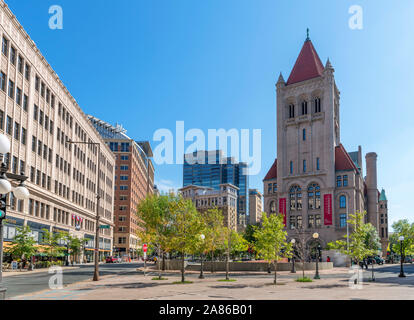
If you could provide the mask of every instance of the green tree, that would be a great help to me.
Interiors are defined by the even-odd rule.
[[[25,226],[23,227],[19,227],[16,229],[16,233],[15,237],[12,242],[12,247],[6,251],[11,254],[14,259],[21,259],[20,270],[23,268],[27,261],[30,261],[31,257],[36,254],[36,242],[31,234],[31,230],[29,226]]]
[[[63,232],[50,232],[50,231],[46,229],[42,229],[43,233],[43,241],[42,241],[47,247],[46,246],[46,251],[50,261],[52,262],[52,259],[58,257],[62,255],[66,248],[63,246],[62,241],[64,241],[67,233]]]
[[[255,228],[259,226],[261,224],[259,223],[258,223],[254,225],[247,225],[247,226],[243,233],[243,238],[247,241],[248,245],[248,249],[247,249],[250,255],[251,258],[252,254],[254,256],[256,256],[256,253],[254,249],[256,240],[254,236]]]
[[[249,248],[249,244],[247,240],[243,237],[243,235],[233,230],[231,233],[231,255],[235,256],[239,256],[242,253],[246,252]]]
[[[66,234],[65,235],[64,240],[66,240],[67,244],[68,253],[72,258],[72,266],[74,262],[76,258],[81,252],[83,248],[83,247],[88,240],[86,239],[81,239],[77,237],[72,236],[68,233]]]
[[[141,228],[139,228],[137,234],[141,244],[145,243],[152,247],[156,247],[158,251],[158,258],[161,256],[161,253],[167,251],[169,248],[171,234],[172,216],[170,212],[170,203],[172,200],[173,195],[148,195],[145,199],[140,202],[138,206],[137,215]],[[158,265],[159,279],[162,279],[161,266],[159,259],[157,261]]]
[[[171,235],[169,243],[172,249],[181,253],[182,264],[181,269],[181,282],[185,282],[185,254],[192,254],[196,253],[200,245],[200,235],[203,231],[204,228],[203,221],[200,214],[196,209],[191,199],[183,199],[180,195],[170,202],[170,212],[172,216],[171,223]]]
[[[381,245],[380,238],[378,234],[377,230],[372,224],[368,223],[367,223],[363,226],[365,234],[365,238],[364,242],[367,249],[371,250],[373,256],[374,255],[378,255],[381,249]],[[375,280],[374,273],[374,263],[371,264],[372,274],[372,278],[373,282]]]
[[[414,223],[409,223],[408,219],[405,219],[394,222],[392,225],[394,232],[390,239],[391,245],[391,249],[395,254],[400,255],[401,251],[401,241],[398,239],[402,236],[405,238],[402,242],[403,248],[402,249],[404,259],[406,255],[414,255]]]
[[[262,226],[255,228],[254,236],[256,240],[255,248],[260,256],[270,264],[273,262],[274,268],[274,284],[277,285],[277,264],[279,259],[290,257],[291,255],[291,244],[286,241],[287,237],[287,232],[286,232],[283,220],[283,215],[279,214],[272,214],[268,216],[263,212],[262,221]]]
[[[348,222],[350,225],[350,231],[349,238],[347,243],[347,235],[344,236],[345,240],[342,239],[328,243],[327,248],[337,250],[351,258],[357,265],[366,258],[373,255],[377,252],[378,248],[373,249],[369,242],[374,240],[372,239],[368,241],[369,237],[367,234],[371,228],[369,223],[365,223],[365,218],[366,212],[361,212],[357,211],[357,212],[350,214]],[[357,284],[358,279],[354,280]]]
[[[203,220],[205,239],[206,250],[211,253],[211,272],[213,273],[215,269],[214,266],[215,262],[214,257],[214,253],[218,250],[223,248],[223,234],[224,230],[223,215],[221,210],[216,207],[208,210],[201,215]]]

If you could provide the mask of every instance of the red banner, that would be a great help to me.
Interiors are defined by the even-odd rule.
[[[279,201],[279,213],[283,214],[284,220],[284,224],[286,227],[286,198],[280,198]]]
[[[332,225],[332,195],[330,194],[325,194],[324,197],[324,225]]]

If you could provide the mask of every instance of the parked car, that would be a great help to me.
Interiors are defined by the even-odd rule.
[[[411,263],[412,264],[413,263],[413,259],[410,257],[405,257],[404,259],[404,263]]]
[[[384,264],[384,262],[385,262],[383,258],[379,256],[376,256],[375,258],[374,256],[375,262],[376,263],[380,265]]]
[[[109,255],[106,259],[106,263],[117,263],[121,262],[120,259],[121,258],[110,256]]]

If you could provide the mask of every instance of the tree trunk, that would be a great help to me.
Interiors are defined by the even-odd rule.
[[[182,262],[181,277],[181,282],[184,282],[185,280],[185,274],[184,276],[185,270],[185,254],[183,250],[182,255]]]
[[[228,244],[228,245],[226,257],[226,280],[229,280],[229,268],[230,252],[230,248],[231,244],[230,241],[230,237],[229,235]]]
[[[161,254],[161,248],[159,245],[158,252],[158,257],[157,261],[159,274],[159,280],[163,279],[162,278],[161,268],[161,264],[159,260],[160,260],[159,258]]]
[[[211,273],[214,273],[214,250],[212,250],[212,253],[211,258],[212,256],[211,261]]]
[[[274,260],[274,285],[277,285],[277,260]]]
[[[162,271],[165,271],[165,253],[166,252],[162,251]]]
[[[306,260],[302,259],[302,276],[303,274],[302,278],[305,278],[305,264],[304,266],[305,261]]]

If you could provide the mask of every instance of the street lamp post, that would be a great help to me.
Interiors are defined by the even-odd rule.
[[[292,262],[292,266],[291,273],[296,273],[295,266],[295,256],[294,251],[293,249]],[[291,238],[291,243],[293,248],[294,248],[296,240],[293,238],[292,240]]]
[[[199,279],[204,279],[203,268],[204,252],[204,250],[201,255],[201,268],[200,272]],[[205,236],[206,235],[202,234],[200,236],[201,241],[204,242]]]
[[[27,179],[23,171],[20,175],[9,173],[8,172],[6,176],[7,169],[6,165],[2,161],[0,171],[0,192],[1,196],[0,201],[0,300],[5,300],[6,294],[6,289],[3,285],[2,277],[3,265],[3,221],[6,217],[7,213],[7,195],[12,191],[12,187],[9,181],[9,179],[13,181],[20,182],[18,186],[13,190],[13,194],[17,199],[21,200],[25,200],[29,198],[30,194],[24,183]],[[10,142],[8,138],[4,135],[0,133],[0,153],[2,157],[10,151]]]
[[[400,236],[399,238],[400,244],[400,272],[399,277],[406,277],[404,273],[403,266],[403,246],[404,236]]]
[[[97,175],[96,173],[97,179],[97,183],[96,206],[96,232],[95,236],[94,263],[94,267],[95,265],[94,272],[93,281],[99,281],[99,238],[100,224],[99,222],[100,218],[99,214],[100,198],[101,198],[100,193],[100,176],[99,178],[100,170],[100,143],[79,141],[75,142],[67,139],[67,143],[74,144],[80,144],[93,145],[98,147],[97,154]]]
[[[319,272],[318,264],[319,260],[319,242],[316,247],[316,270],[315,274],[314,279],[320,279]],[[316,231],[313,235],[313,237],[316,241],[319,237],[319,235]]]

